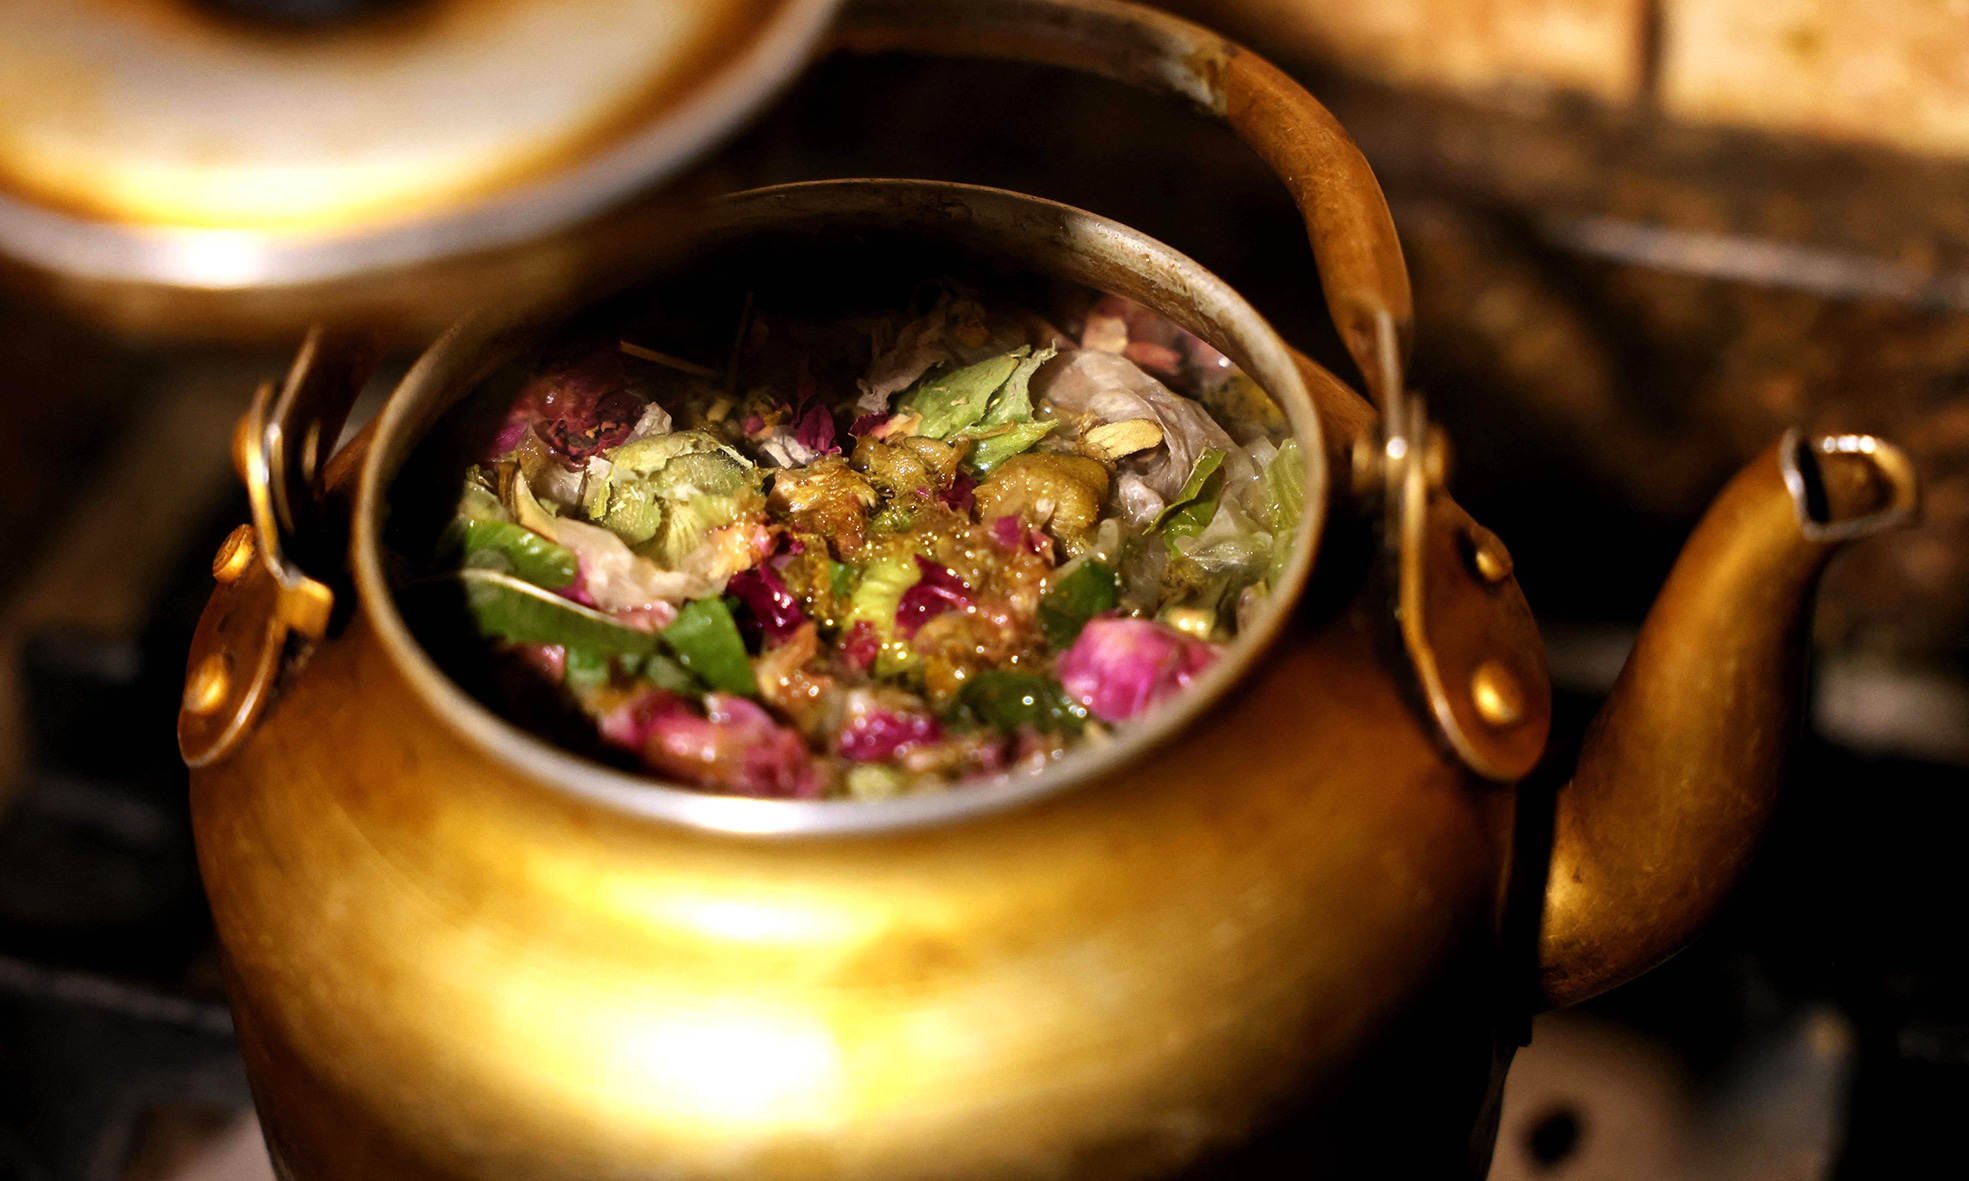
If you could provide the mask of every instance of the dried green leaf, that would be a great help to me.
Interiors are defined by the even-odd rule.
[[[1273,537],[1273,551],[1269,571],[1270,581],[1276,584],[1289,557],[1303,509],[1305,489],[1305,466],[1297,440],[1288,439],[1262,473],[1262,483],[1265,505],[1261,520]]]
[[[1209,448],[1200,454],[1184,486],[1158,517],[1153,528],[1160,533],[1173,551],[1175,538],[1201,534],[1216,514],[1223,482],[1222,467],[1227,452],[1218,448]]]
[[[565,684],[578,693],[601,688],[609,683],[613,675],[614,659],[607,654],[580,648],[567,648],[565,652],[563,679]]]
[[[1098,561],[1087,560],[1082,562],[1047,590],[1039,604],[1038,617],[1043,633],[1054,650],[1063,651],[1073,644],[1088,621],[1103,612],[1114,609],[1118,601],[1119,585],[1116,570]]]
[[[721,597],[709,597],[686,603],[675,622],[661,632],[663,640],[684,667],[713,688],[748,696],[757,696],[757,685],[749,658],[729,608]]]
[[[483,569],[465,569],[456,574],[465,589],[467,606],[481,634],[520,644],[554,645],[610,656],[646,656],[657,648],[655,635],[623,626],[606,616],[511,575]]]
[[[552,590],[566,587],[574,581],[578,568],[576,556],[569,550],[517,524],[497,519],[460,517],[455,523],[464,567],[490,570],[514,575],[532,584]]]
[[[1023,348],[936,376],[923,378],[898,404],[898,410],[919,413],[918,435],[941,439],[976,424],[984,415],[992,397],[1013,374],[1028,351]]]
[[[1009,731],[1025,726],[1043,733],[1078,734],[1089,717],[1086,709],[1070,698],[1056,681],[1035,675],[1001,670],[990,670],[976,674],[966,682],[949,717],[957,725],[986,726]]]
[[[993,425],[1031,422],[1033,412],[1029,392],[1029,382],[1038,368],[1058,355],[1058,350],[1050,346],[1022,358],[997,393],[981,421],[981,425]]]
[[[987,436],[977,438],[966,457],[965,464],[975,475],[986,476],[1002,462],[1029,449],[1058,425],[1056,420],[1022,422],[1010,424]]]

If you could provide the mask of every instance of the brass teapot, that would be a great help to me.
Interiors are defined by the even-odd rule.
[[[1481,1174],[1524,977],[1546,1005],[1568,1005],[1645,971],[1688,941],[1731,888],[1769,813],[1790,731],[1813,585],[1836,546],[1910,516],[1917,482],[1902,452],[1870,436],[1786,437],[1726,487],[1676,565],[1549,821],[1550,848],[1513,847],[1534,802],[1513,787],[1542,757],[1551,711],[1542,647],[1504,546],[1442,491],[1442,449],[1402,376],[1411,302],[1394,227],[1369,168],[1330,114],[1281,72],[1192,24],[1107,0],[888,0],[851,4],[838,35],[850,48],[980,53],[1075,66],[1191,99],[1220,116],[1283,177],[1304,212],[1331,312],[1370,389],[1372,404],[1287,345],[1230,287],[1169,247],[1090,213],[1013,193],[940,183],[861,180],[786,186],[723,198],[695,224],[694,250],[750,249],[796,270],[799,245],[855,235],[961,253],[1130,296],[1215,343],[1279,400],[1308,459],[1307,512],[1274,608],[1176,708],[1037,777],[876,803],[735,799],[655,784],[555,749],[497,718],[450,681],[410,635],[385,576],[382,533],[393,483],[421,437],[498,363],[522,353],[569,309],[467,319],[422,355],[372,426],[338,456],[327,454],[374,347],[362,334],[316,333],[281,389],[263,389],[235,442],[255,512],[213,563],[219,583],[194,641],[181,724],[200,856],[249,1075],[277,1171],[289,1178],[914,1178]],[[1509,945],[1529,898],[1536,953]]]

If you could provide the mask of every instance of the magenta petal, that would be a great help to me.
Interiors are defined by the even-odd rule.
[[[878,707],[851,708],[837,738],[837,748],[842,757],[854,761],[865,762],[889,759],[916,747],[941,741],[943,729],[936,719],[920,714],[890,710]]]
[[[773,553],[767,560],[767,564],[775,571],[783,571],[791,564],[795,557],[805,552],[806,545],[801,539],[790,534],[783,533],[778,536]]]
[[[639,753],[656,717],[680,706],[679,699],[667,691],[654,688],[601,717],[597,727],[604,742],[622,749]]]
[[[967,610],[975,606],[970,590],[950,570],[920,555],[916,555],[915,559],[920,571],[919,581],[904,592],[898,604],[896,615],[897,626],[904,636],[911,637],[932,617],[951,610]]]
[[[795,433],[795,440],[812,451],[822,454],[839,454],[841,450],[836,441],[836,428],[832,414],[822,405],[813,405],[799,420]]]
[[[577,554],[577,569],[575,578],[567,586],[556,589],[554,593],[585,607],[596,607],[596,602],[586,588],[587,576],[587,562]]]
[[[603,350],[574,365],[565,366],[538,377],[528,385],[516,405],[531,408],[533,428],[552,449],[578,465],[600,451],[625,441],[646,408],[642,399],[627,390],[619,356],[612,350]]]
[[[968,514],[973,507],[975,482],[968,473],[958,472],[950,487],[939,493],[938,498],[944,505],[958,512]]]
[[[607,613],[618,623],[648,633],[660,632],[675,622],[679,612],[675,605],[663,600],[657,600],[641,606],[615,609]]]
[[[495,461],[509,454],[520,446],[532,424],[533,412],[531,405],[523,403],[515,406],[488,446],[482,458],[488,461]]]
[[[852,626],[841,644],[841,656],[848,665],[858,671],[866,671],[873,664],[881,649],[881,636],[867,620],[859,620]]]
[[[810,798],[819,793],[820,781],[804,738],[775,722],[758,704],[729,694],[711,693],[705,697],[703,716],[676,698],[641,709],[645,698],[625,708],[630,717],[618,722],[623,709],[602,719],[602,734],[614,744],[629,745],[621,739],[636,737],[637,721],[642,721],[638,753],[652,770],[704,787],[755,796]]]
[[[1165,378],[1175,377],[1180,371],[1183,358],[1174,348],[1146,341],[1132,341],[1123,351],[1123,356],[1144,370]]]
[[[777,573],[769,567],[756,567],[734,574],[728,582],[727,590],[742,602],[756,621],[766,642],[776,644],[791,636],[807,619],[798,599],[787,589]]]
[[[1102,720],[1113,722],[1127,721],[1184,690],[1216,660],[1217,648],[1149,621],[1125,618],[1096,618],[1088,623],[1072,647],[1060,657],[1055,670],[1066,692]]]
[[[552,682],[558,684],[565,678],[566,648],[561,645],[528,644],[519,646],[516,650],[524,662]]]

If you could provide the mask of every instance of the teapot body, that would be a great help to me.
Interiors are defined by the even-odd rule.
[[[1293,624],[1258,667],[1207,715],[1116,774],[960,824],[820,837],[709,832],[623,813],[502,764],[432,711],[364,616],[316,654],[237,755],[193,779],[198,844],[256,1098],[274,1155],[293,1178],[1162,1176],[1259,1140],[1277,1163],[1461,1152],[1489,1076],[1494,947],[1514,797],[1455,769],[1410,712],[1354,611]],[[1398,1062],[1406,1083],[1377,1090],[1361,1080]]]
[[[1471,1129],[1491,1088],[1501,915],[1515,809],[1512,789],[1472,776],[1444,745],[1390,651],[1389,602],[1367,521],[1333,509],[1331,469],[1370,418],[1363,401],[1284,344],[1223,282],[1167,247],[1090,214],[1015,194],[939,183],[853,181],[764,190],[725,201],[701,233],[710,271],[804,287],[836,270],[843,243],[865,273],[887,259],[904,275],[946,249],[1135,297],[1218,344],[1281,403],[1308,463],[1299,543],[1266,610],[1183,701],[1036,776],[879,803],[744,800],[691,793],[585,763],[492,716],[431,663],[397,610],[383,555],[396,478],[448,408],[550,330],[542,319],[467,322],[433,346],[404,379],[363,447],[328,467],[331,494],[351,496],[349,619],[284,673],[251,614],[263,567],[220,589],[194,644],[193,667],[235,666],[227,637],[253,636],[271,681],[233,688],[259,706],[222,731],[219,711],[184,721],[219,745],[192,773],[194,827],[250,1076],[274,1159],[294,1179],[685,1176],[690,1178],[1161,1177],[1245,1153],[1235,1172],[1468,1167]],[[1486,582],[1457,566],[1524,666],[1543,669],[1528,611],[1512,580]],[[1429,519],[1452,563],[1469,522],[1445,501]]]

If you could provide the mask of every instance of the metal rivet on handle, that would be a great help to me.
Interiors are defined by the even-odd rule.
[[[1465,554],[1471,570],[1485,583],[1495,585],[1503,582],[1514,573],[1514,562],[1507,548],[1492,532],[1472,522],[1465,530]]]
[[[255,533],[252,524],[243,524],[234,529],[222,544],[212,562],[212,574],[215,580],[222,584],[234,583],[244,574],[256,555]]]
[[[213,713],[225,703],[230,693],[232,679],[230,658],[225,653],[213,653],[200,662],[187,679],[182,704],[185,711],[194,715],[203,716]]]
[[[1497,660],[1482,662],[1472,675],[1471,694],[1478,713],[1488,725],[1500,728],[1513,726],[1523,719],[1525,706],[1523,691],[1514,676]]]

